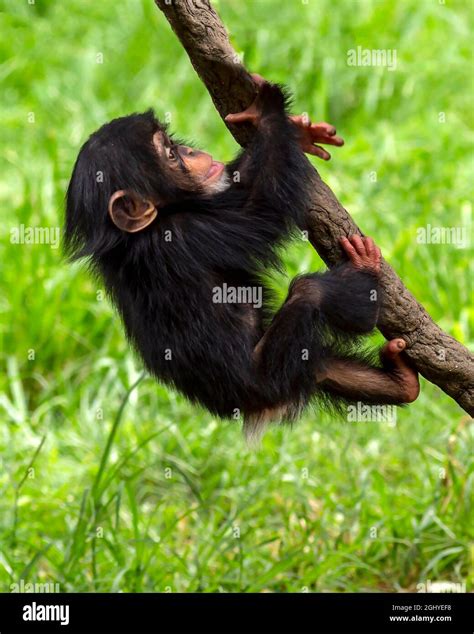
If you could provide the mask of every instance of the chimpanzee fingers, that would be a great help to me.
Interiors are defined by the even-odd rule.
[[[366,249],[364,243],[359,235],[354,235],[349,238],[349,239],[359,256],[364,257],[366,254]]]
[[[247,119],[247,115],[244,111],[239,113],[231,113],[227,115],[226,114],[225,120],[226,122],[233,123],[238,123],[243,121]]]
[[[299,127],[310,128],[311,126],[311,122],[309,118],[305,115],[292,115],[289,117],[292,122]]]
[[[252,73],[251,76],[255,84],[260,88],[263,84],[267,83],[267,81],[260,75],[256,73]]]
[[[344,145],[344,140],[340,137],[336,136],[336,129],[329,124],[325,123],[319,124],[312,124],[310,127],[311,134],[315,141],[336,146],[340,146]]]
[[[243,113],[232,113],[225,116],[224,120],[229,123],[238,123],[242,121],[243,119]]]
[[[344,145],[344,140],[340,137],[336,136],[332,136],[323,142],[325,143],[340,147]]]
[[[358,255],[355,249],[352,245],[350,241],[347,237],[344,237],[340,238],[340,243],[343,249],[351,261],[357,260],[359,256]]]
[[[325,149],[317,145],[308,145],[307,149],[305,148],[306,152],[327,161],[330,160],[331,156]]]
[[[258,122],[258,115],[250,111],[241,111],[243,112],[228,114],[225,118],[225,122],[233,124],[237,124],[245,122],[250,122],[256,126]]]
[[[336,133],[336,128],[330,124],[325,122],[318,122],[320,123],[315,123],[311,125],[311,128],[317,132],[318,134],[330,136],[334,136]]]
[[[343,139],[339,137],[329,136],[324,136],[318,135],[313,139],[319,143],[322,143],[335,146],[340,146],[344,145],[344,141]]]
[[[362,238],[363,241],[365,245],[366,251],[369,256],[373,257],[375,253],[375,246],[374,241],[369,237],[367,236]]]
[[[382,257],[381,251],[379,247],[375,243],[371,237],[365,237],[364,239],[369,256],[377,263],[380,264]]]

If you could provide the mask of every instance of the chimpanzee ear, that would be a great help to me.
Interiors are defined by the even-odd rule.
[[[151,224],[158,214],[157,208],[154,203],[149,200],[143,199],[133,192],[125,190],[118,190],[112,194],[109,201],[108,210],[110,218],[117,227],[123,231],[131,233],[139,232]]]

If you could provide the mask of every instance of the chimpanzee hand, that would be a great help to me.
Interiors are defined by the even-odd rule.
[[[331,125],[325,122],[317,123],[311,123],[309,117],[302,115],[295,115],[289,117],[299,131],[301,149],[305,152],[314,155],[324,160],[328,160],[332,157],[327,151],[315,143],[322,143],[337,146],[342,146],[344,142],[342,138],[336,136],[336,129]],[[265,79],[257,74],[250,75],[259,89],[256,98],[248,108],[241,112],[227,115],[224,120],[229,123],[236,124],[244,122],[251,122],[256,128],[259,124],[262,116],[262,106],[260,95],[262,91],[262,87],[267,83]]]
[[[260,96],[264,85],[269,83],[264,78],[257,74],[251,74],[251,76],[257,86],[257,94],[254,100],[247,109],[238,113],[229,114],[225,117],[225,121],[232,124],[237,124],[245,122],[249,122],[257,128],[262,117],[262,102]]]
[[[368,270],[378,275],[380,273],[381,261],[381,252],[370,237],[361,237],[357,235],[353,235],[348,238],[344,237],[340,239],[341,245],[353,266],[357,269],[363,269]]]
[[[341,146],[345,143],[341,137],[336,136],[336,129],[331,125],[325,122],[317,123],[312,123],[307,115],[299,115],[297,116],[290,116],[290,119],[298,128],[300,136],[300,144],[303,151],[318,157],[324,160],[329,160],[332,156],[324,149],[315,143],[322,143],[337,146]]]

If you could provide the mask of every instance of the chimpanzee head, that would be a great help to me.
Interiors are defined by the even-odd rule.
[[[142,231],[151,225],[166,206],[193,196],[207,195],[221,191],[227,185],[224,164],[214,161],[211,155],[177,143],[168,135],[166,127],[155,117],[153,110],[140,114],[135,114],[113,120],[103,126],[91,136],[81,149],[75,164],[67,192],[66,209],[65,244],[67,252],[74,258],[96,254],[106,251],[119,241],[121,236]]]

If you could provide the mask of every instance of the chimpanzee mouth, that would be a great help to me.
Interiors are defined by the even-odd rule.
[[[205,178],[206,181],[213,177],[222,172],[225,166],[224,163],[219,162],[217,161],[213,161],[207,174]]]

